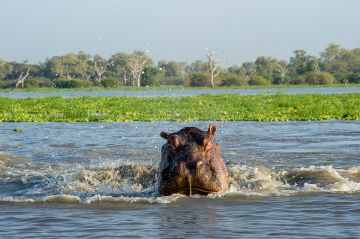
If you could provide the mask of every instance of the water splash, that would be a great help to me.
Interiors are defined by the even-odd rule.
[[[119,162],[114,163],[104,162],[88,164],[80,164],[62,163],[50,165],[32,162],[22,158],[0,153],[0,185],[2,189],[0,193],[0,202],[14,202],[79,203],[94,203],[109,202],[116,203],[120,202],[127,203],[170,203],[186,196],[180,195],[173,195],[168,197],[158,196],[157,189],[156,173],[158,168],[157,164],[149,164],[128,162],[124,164]],[[276,196],[286,196],[307,193],[360,193],[360,166],[348,168],[335,168],[331,165],[323,166],[313,166],[290,169],[281,168],[253,167],[234,164],[228,166],[229,178],[229,190],[223,193],[207,195],[208,198],[253,196],[257,197]],[[196,194],[190,197],[198,197]]]

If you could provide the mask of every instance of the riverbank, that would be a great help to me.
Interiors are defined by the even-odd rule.
[[[141,121],[247,121],[285,121],[292,120],[296,121],[333,119],[344,120],[360,120],[360,93],[355,94],[332,94],[324,95],[318,94],[296,95],[279,94],[269,95],[204,95],[192,97],[151,97],[147,98],[131,97],[85,97],[69,98],[55,97],[19,99],[0,97],[0,122],[118,122]]]
[[[166,91],[171,90],[210,90],[233,89],[273,89],[296,88],[323,88],[346,87],[360,87],[360,84],[342,84],[320,85],[311,85],[307,84],[301,85],[292,85],[277,85],[255,86],[226,86],[204,87],[196,87],[177,85],[150,86],[148,87],[138,87],[128,86],[112,87],[108,88],[104,87],[95,87],[73,88],[20,88],[0,89],[0,92],[57,92],[80,91],[157,91],[162,90]]]

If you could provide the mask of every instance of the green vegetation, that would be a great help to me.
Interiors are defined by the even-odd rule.
[[[92,87],[111,88],[116,87],[165,86],[171,85],[204,87],[205,86],[245,86],[290,85],[307,84],[316,85],[347,84],[360,84],[360,48],[348,50],[336,44],[331,44],[317,56],[310,55],[304,50],[295,50],[293,55],[288,62],[269,57],[260,56],[253,62],[246,62],[239,65],[234,65],[223,69],[220,63],[216,58],[216,53],[208,49],[207,60],[197,60],[191,63],[172,61],[160,61],[156,64],[145,52],[135,51],[129,54],[123,53],[116,53],[107,59],[99,55],[91,55],[81,51],[77,53],[71,53],[61,56],[54,56],[46,59],[43,63],[35,64],[12,62],[8,62],[0,59],[0,88],[6,89],[11,88],[85,88]]]
[[[5,122],[13,121],[18,122],[114,122],[139,121],[160,121],[164,120],[177,121],[231,121],[246,120],[269,121],[304,120],[322,120],[329,119],[352,120],[360,120],[360,94],[332,95],[321,95],[317,94],[299,95],[276,94],[274,95],[204,95],[193,97],[166,97],[148,98],[126,97],[97,97],[65,98],[57,97],[17,99],[0,97],[0,121]]]

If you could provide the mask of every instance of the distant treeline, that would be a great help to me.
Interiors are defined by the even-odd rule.
[[[160,61],[156,64],[145,52],[135,51],[131,54],[117,53],[107,59],[99,55],[91,55],[84,52],[71,53],[61,56],[54,56],[38,64],[30,64],[26,61],[21,63],[15,62],[8,62],[0,59],[0,88],[28,88],[45,87],[72,88],[98,86],[107,87],[132,86],[138,87],[143,86],[175,85],[194,86],[235,86],[283,84],[307,84],[360,83],[360,48],[348,50],[337,44],[331,44],[317,56],[310,55],[304,50],[296,50],[288,61],[280,60],[269,57],[259,57],[253,62],[246,62],[241,65],[236,65],[226,68],[221,68],[220,63],[216,57],[216,53],[209,49],[207,51],[207,60],[197,60],[191,64],[177,61]]]

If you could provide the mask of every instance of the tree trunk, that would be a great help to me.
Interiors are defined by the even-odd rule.
[[[15,86],[15,88],[18,88],[19,85],[21,85],[21,88],[24,88],[24,83],[27,78],[29,75],[30,67],[29,67],[26,72],[24,76],[24,72],[21,73],[19,77]]]

